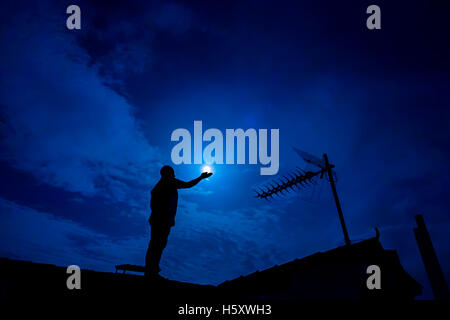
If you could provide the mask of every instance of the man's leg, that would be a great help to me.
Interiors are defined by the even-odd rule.
[[[155,224],[151,226],[151,238],[147,252],[146,257],[146,275],[156,275],[160,272],[159,264],[163,251],[167,244],[168,237],[170,232],[170,227],[163,225],[157,225]]]

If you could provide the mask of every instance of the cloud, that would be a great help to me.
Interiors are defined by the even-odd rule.
[[[95,266],[95,254],[104,255],[103,242],[112,253],[97,261],[100,266],[120,260],[141,265],[147,242],[142,235],[148,208],[148,184],[157,175],[155,156],[170,155],[168,134],[172,128],[189,126],[197,116],[213,127],[281,127],[281,174],[298,165],[300,160],[290,149],[295,146],[317,155],[327,152],[339,175],[338,189],[351,238],[373,236],[373,227],[378,226],[391,248],[398,248],[407,268],[420,269],[410,228],[415,212],[423,212],[430,225],[448,226],[448,144],[448,80],[441,75],[444,63],[428,52],[431,43],[442,49],[438,31],[430,42],[407,37],[398,42],[405,25],[397,21],[402,27],[378,39],[360,35],[359,20],[334,11],[338,7],[296,7],[245,5],[219,6],[215,4],[187,7],[177,4],[112,2],[82,6],[85,28],[76,33],[65,30],[61,15],[43,1],[30,4],[29,10],[11,9],[15,2],[2,2],[0,12],[2,24],[0,86],[2,160],[37,177],[37,181],[82,194],[79,198],[84,206],[67,205],[64,201],[56,208],[52,198],[62,195],[51,188],[41,198],[42,209],[26,214],[31,209],[17,206],[11,210],[45,225],[51,241],[39,238],[27,221],[11,220],[11,230],[21,230],[24,239],[15,246],[25,255],[40,251],[43,257],[52,257],[45,248],[63,255],[54,243],[77,247],[76,259],[90,259]],[[261,177],[236,167],[221,167],[209,183],[180,196],[180,209],[163,262],[165,272],[173,279],[214,283],[342,244],[342,235],[329,186],[325,183],[322,204],[309,205],[292,198],[275,202],[268,207],[252,201],[251,187],[260,183]],[[436,244],[447,243],[448,233],[435,228]],[[78,223],[50,218],[40,211],[70,218]],[[163,151],[159,154],[147,137],[157,140]],[[120,203],[112,211],[103,198]],[[135,225],[142,227],[138,237],[124,239],[138,230]],[[349,21],[340,24],[329,16]],[[119,234],[122,243],[110,241]],[[447,50],[432,50],[445,56]],[[449,252],[443,246],[437,255]],[[30,243],[26,244],[26,233],[30,233]]]
[[[260,209],[246,209],[229,212],[199,210],[196,204],[188,203],[177,217],[177,226],[172,231],[167,249],[165,250],[161,264],[163,270],[162,274],[175,280],[199,283],[217,284],[225,280],[253,272],[257,269],[265,269],[286,258],[282,243],[276,241],[282,231],[276,224],[277,218],[274,213],[266,212],[268,208]],[[148,242],[148,234],[118,239],[111,236],[96,232],[68,219],[58,218],[51,214],[37,210],[0,198],[0,218],[2,222],[0,229],[2,236],[0,240],[0,255],[15,259],[28,260],[65,266],[73,264],[99,271],[113,271],[114,265],[124,263],[143,265]],[[240,222],[237,226],[236,221]]]
[[[298,257],[295,243],[290,243],[289,232],[284,231],[280,221],[286,213],[281,208],[265,205],[257,208],[245,207],[233,210],[206,209],[195,203],[182,199],[177,215],[175,227],[171,231],[169,242],[161,262],[163,274],[170,278],[182,281],[214,284],[259,270],[263,270],[281,262],[286,262]],[[304,230],[304,226],[299,226],[297,232]]]
[[[42,181],[72,191],[80,192],[85,195],[93,195],[101,191],[122,201],[126,196],[130,180],[137,182],[136,175],[143,176],[151,170],[157,151],[145,137],[134,114],[135,110],[125,98],[105,84],[97,67],[88,65],[89,58],[85,51],[76,45],[74,34],[66,30],[56,30],[50,18],[53,11],[44,6],[35,9],[43,15],[30,16],[30,11],[19,14],[13,19],[3,16],[9,26],[0,39],[2,50],[2,68],[0,72],[0,101],[4,123],[2,127],[2,146],[5,150],[0,157],[14,167],[30,172]],[[130,60],[128,55],[120,55],[117,64]]]
[[[83,227],[79,224],[69,220],[57,218],[50,214],[32,209],[25,206],[21,206],[0,197],[0,217],[2,222],[0,228],[2,236],[0,240],[0,256],[23,260],[53,264],[64,266],[75,264],[81,267],[101,271],[114,271],[114,265],[131,261],[142,263],[146,248],[144,237],[139,237],[117,240]]]

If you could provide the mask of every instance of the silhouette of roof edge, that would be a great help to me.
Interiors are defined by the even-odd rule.
[[[239,291],[243,295],[263,298],[267,297],[281,299],[332,299],[346,297],[353,299],[363,299],[375,297],[393,297],[411,299],[421,294],[422,286],[403,269],[396,251],[384,249],[378,238],[374,237],[349,245],[344,245],[324,252],[320,252],[260,271],[256,271],[250,274],[222,282],[218,287],[223,290]],[[366,281],[369,276],[366,271],[369,265],[379,265],[383,273],[382,281],[384,288],[383,293],[367,290]]]
[[[354,243],[349,246],[344,245],[325,251],[320,251],[304,257],[302,258],[297,258],[291,261],[284,263],[280,265],[275,265],[272,267],[262,270],[257,270],[251,273],[244,276],[242,274],[240,277],[230,280],[226,280],[218,285],[219,287],[227,283],[240,279],[249,277],[255,274],[260,274],[265,272],[269,272],[275,270],[281,270],[286,267],[291,265],[296,264],[308,263],[315,259],[321,258],[325,255],[333,255],[338,254],[343,251],[349,249],[353,250],[362,246],[365,246],[369,243],[373,243],[376,247],[377,245],[379,250],[384,250],[382,246],[377,237],[371,238]]]

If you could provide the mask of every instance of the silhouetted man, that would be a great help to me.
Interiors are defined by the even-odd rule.
[[[151,238],[146,256],[146,270],[145,275],[151,277],[159,277],[158,273],[160,272],[159,264],[163,250],[166,246],[171,227],[175,225],[175,217],[177,208],[178,194],[177,189],[190,188],[194,186],[203,179],[210,177],[213,173],[203,173],[196,179],[186,182],[176,179],[173,168],[169,166],[165,166],[160,169],[161,178],[151,192],[151,200],[150,204],[151,210],[151,214],[149,221],[151,228]]]

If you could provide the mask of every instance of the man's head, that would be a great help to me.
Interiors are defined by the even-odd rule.
[[[175,176],[174,170],[171,166],[165,165],[167,166],[163,166],[160,171],[161,177],[161,178],[166,179],[174,178]]]

